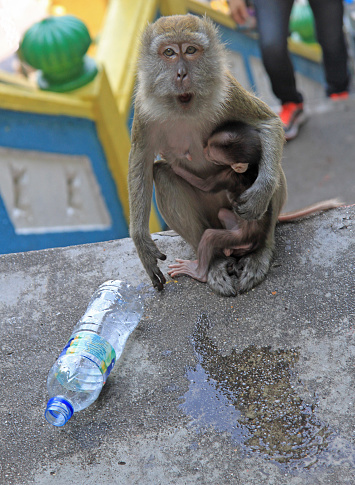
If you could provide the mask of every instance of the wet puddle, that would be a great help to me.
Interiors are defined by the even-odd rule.
[[[344,441],[328,425],[317,418],[316,411],[316,402],[310,404],[303,401],[297,393],[297,386],[301,384],[292,368],[298,360],[298,351],[294,349],[286,350],[272,350],[268,347],[261,347],[250,346],[241,352],[234,350],[228,356],[223,356],[208,335],[209,323],[206,316],[202,316],[192,337],[192,343],[198,359],[197,367],[188,369],[187,375],[190,382],[189,391],[183,396],[184,402],[180,405],[184,412],[192,418],[192,425],[202,430],[213,426],[215,430],[229,432],[234,443],[238,445],[241,451],[249,455],[256,453],[289,469],[306,469],[317,463],[329,463],[329,450],[336,454],[338,460],[344,449]],[[343,457],[347,462],[350,454],[350,461],[354,461],[355,451],[352,445]]]

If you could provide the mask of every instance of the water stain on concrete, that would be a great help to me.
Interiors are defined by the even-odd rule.
[[[238,445],[241,451],[248,455],[256,453],[264,458],[272,461],[289,470],[305,470],[317,464],[329,464],[329,454],[337,453],[339,435],[317,417],[316,410],[317,406],[316,399],[311,403],[307,403],[298,396],[297,388],[301,384],[293,368],[299,357],[299,351],[295,349],[281,349],[273,350],[269,347],[257,347],[252,345],[240,352],[235,349],[228,355],[222,355],[215,344],[208,336],[209,322],[207,317],[202,315],[192,336],[192,342],[198,361],[196,367],[188,369],[187,375],[190,381],[189,391],[183,396],[184,402],[180,405],[184,412],[192,418],[191,424],[201,430],[212,427],[218,431],[228,431],[234,443]],[[354,446],[349,448],[345,461],[353,461],[355,456]]]

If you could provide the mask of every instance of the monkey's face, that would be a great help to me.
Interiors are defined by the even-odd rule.
[[[231,157],[229,150],[225,146],[212,143],[208,142],[204,150],[204,155],[207,160],[217,165],[229,166],[232,170],[238,173],[242,173],[246,172],[249,166],[249,163],[237,162],[236,163],[235,158]]]
[[[194,72],[196,64],[203,54],[204,50],[202,46],[195,43],[184,42],[174,43],[166,43],[164,42],[159,46],[158,53],[165,67],[165,70],[170,79],[172,86],[172,90],[176,97],[177,103],[180,104],[183,109],[187,109],[192,102],[194,95],[194,86],[193,84]]]
[[[225,83],[222,73],[226,70],[224,64],[225,58],[224,47],[219,41],[216,29],[209,19],[203,19],[193,15],[162,17],[153,24],[149,25],[143,35],[142,40],[138,73],[139,87],[143,90],[145,99],[150,99],[152,104],[160,107],[170,117],[176,114],[180,114],[196,116],[204,109],[218,103]]]

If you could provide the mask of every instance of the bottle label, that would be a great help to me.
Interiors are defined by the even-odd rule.
[[[69,341],[63,350],[59,357],[72,354],[79,354],[93,361],[99,368],[103,375],[104,384],[105,383],[109,374],[114,366],[116,358],[116,354],[114,349],[109,342],[99,335],[89,332],[83,331],[85,332],[79,332],[72,338]]]

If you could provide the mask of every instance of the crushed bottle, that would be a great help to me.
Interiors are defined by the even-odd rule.
[[[76,325],[68,342],[49,373],[47,381],[47,388],[50,397],[45,411],[45,419],[54,426],[63,426],[72,417],[73,413],[84,409],[96,400],[112,369],[122,353],[128,337],[137,326],[143,313],[143,303],[135,288],[119,280],[109,280],[102,284],[94,293],[84,314]]]

